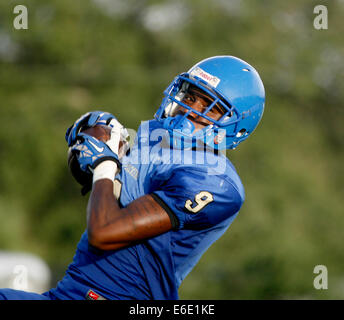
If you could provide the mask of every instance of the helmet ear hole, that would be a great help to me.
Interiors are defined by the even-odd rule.
[[[245,135],[247,135],[247,130],[244,128],[240,130],[239,131],[236,135],[237,138],[239,138]]]

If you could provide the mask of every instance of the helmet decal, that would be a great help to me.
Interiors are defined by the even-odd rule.
[[[191,76],[198,77],[202,79],[207,82],[211,86],[216,88],[220,82],[221,80],[215,76],[210,74],[203,70],[199,67],[195,67],[190,73]]]

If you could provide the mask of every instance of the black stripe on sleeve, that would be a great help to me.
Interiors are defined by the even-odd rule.
[[[153,193],[151,193],[151,195],[158,204],[166,211],[170,218],[172,226],[173,229],[176,230],[179,228],[179,221],[177,217],[171,209],[157,194]]]

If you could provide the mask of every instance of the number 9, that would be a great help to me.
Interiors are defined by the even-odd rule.
[[[202,209],[209,203],[213,201],[214,201],[213,196],[212,194],[206,191],[201,191],[195,196],[194,201],[195,201],[197,205],[193,207],[192,208],[193,202],[190,200],[186,200],[185,204],[185,208],[189,211],[193,213],[197,213],[198,212]]]

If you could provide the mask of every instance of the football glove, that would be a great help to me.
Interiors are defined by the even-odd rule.
[[[107,112],[98,111],[94,111],[92,112],[88,112],[83,115],[75,121],[73,125],[68,128],[65,135],[65,139],[67,142],[69,147],[73,146],[76,143],[78,134],[84,129],[88,127],[92,127],[96,125],[109,125],[109,124],[113,119],[117,120],[115,116]]]
[[[120,170],[121,165],[118,159],[118,155],[113,151],[111,149],[109,145],[89,135],[83,133],[79,133],[76,138],[76,144],[71,148],[71,152],[75,153],[77,157],[81,170],[87,173],[93,173],[93,170],[102,162],[107,160],[111,160],[115,162]]]

